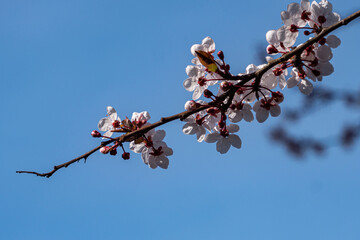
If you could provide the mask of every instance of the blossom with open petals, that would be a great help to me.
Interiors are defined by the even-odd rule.
[[[269,114],[274,117],[276,117],[280,115],[281,111],[281,109],[279,105],[274,101],[276,100],[271,99],[267,101],[265,99],[261,99],[261,100],[254,103],[253,109],[256,113],[256,118],[259,123],[261,123],[265,121],[269,116]]]
[[[231,146],[240,149],[242,144],[240,137],[235,134],[232,134],[239,131],[239,126],[234,124],[231,124],[226,127],[227,131],[226,133],[222,132],[217,128],[216,127],[215,131],[209,134],[204,138],[205,142],[212,143],[216,142],[216,150],[222,154],[227,153]]]
[[[293,87],[298,86],[299,89],[303,94],[308,95],[312,93],[313,89],[313,85],[310,81],[306,79],[300,78],[298,70],[295,68],[293,68],[291,72],[291,74],[292,76],[288,79],[287,84],[288,88],[292,88]]]
[[[113,132],[110,131],[120,127],[121,123],[121,119],[117,116],[117,112],[116,111],[113,107],[109,106],[107,108],[108,117],[100,119],[99,124],[98,122],[98,127],[100,131],[105,131],[106,133],[102,135],[106,137],[111,137],[113,133]]]
[[[158,166],[165,169],[169,166],[169,161],[167,157],[173,154],[172,149],[168,147],[166,143],[163,140],[166,134],[164,130],[158,130],[156,131],[152,129],[145,134],[146,138],[143,142],[136,144],[134,140],[130,144],[130,149],[136,153],[142,153],[142,158],[145,164],[154,169]]]

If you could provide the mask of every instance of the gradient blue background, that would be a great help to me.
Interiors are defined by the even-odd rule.
[[[98,120],[106,115],[106,106],[113,105],[123,119],[134,111],[149,110],[153,122],[162,117],[182,111],[184,102],[191,98],[191,94],[183,89],[182,82],[186,78],[185,69],[192,58],[189,50],[192,44],[201,42],[204,37],[211,36],[215,41],[218,50],[223,50],[233,73],[243,72],[249,63],[260,63],[257,56],[259,46],[265,45],[265,31],[281,27],[280,11],[285,9],[289,1],[98,1],[90,0],[34,1],[0,0],[0,104],[1,108],[0,173],[0,239],[277,239],[360,239],[359,148],[344,150],[338,147],[331,148],[323,157],[310,156],[299,161],[286,154],[284,150],[270,141],[266,135],[278,119],[271,119],[264,124],[240,122],[240,133],[243,143],[242,150],[231,149],[227,155],[218,155],[213,144],[197,143],[195,137],[184,135],[181,130],[183,123],[173,122],[163,127],[167,132],[166,141],[174,150],[168,170],[153,170],[144,165],[139,155],[133,154],[130,161],[97,153],[91,156],[86,164],[80,163],[59,171],[49,179],[24,174],[18,175],[15,170],[49,171],[53,166],[74,158],[98,145],[99,141],[90,137],[91,130],[96,129]],[[333,63],[336,72],[319,84],[338,89],[353,89],[359,87],[358,58],[359,53],[360,24],[358,20],[335,33],[342,39],[342,45],[334,51]],[[305,135],[310,134],[325,138],[333,136],[344,122],[358,121],[358,114],[351,114],[340,104],[335,104],[289,127]],[[344,17],[359,9],[360,4],[352,0],[334,0],[334,9]],[[298,106],[300,92],[285,89],[286,106]]]

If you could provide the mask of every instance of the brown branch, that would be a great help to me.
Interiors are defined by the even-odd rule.
[[[38,176],[45,177],[49,178],[50,177],[57,171],[60,169],[65,167],[65,168],[72,164],[81,160],[82,159],[84,159],[86,162],[87,157],[88,157],[95,152],[100,149],[103,145],[101,145],[97,147],[82,155],[74,159],[62,164],[54,166],[52,171],[45,173],[41,173],[30,171],[16,171],[16,173],[23,173],[34,174]]]
[[[160,121],[145,126],[137,130],[107,141],[102,142],[100,145],[88,152],[68,162],[55,166],[52,171],[45,173],[40,173],[32,171],[15,171],[18,173],[26,173],[49,178],[57,171],[62,168],[65,168],[72,164],[81,160],[82,159],[86,160],[89,156],[104,146],[116,141],[120,143],[125,142],[129,142],[141,136],[150,130],[157,127],[178,119],[182,121],[191,115],[198,112],[214,106],[219,102],[224,100],[229,97],[230,103],[234,93],[234,89],[230,89],[215,100],[206,105],[203,105],[193,110],[186,111],[167,117],[160,118]],[[241,80],[241,82],[236,85],[237,87],[245,85],[246,83],[255,78],[255,82],[260,82],[262,75],[273,67],[280,63],[284,62],[296,55],[300,55],[307,47],[318,41],[325,36],[338,28],[347,24],[360,16],[360,11],[357,12],[327,28],[322,29],[318,35],[307,41],[302,45],[283,55],[279,58],[271,61],[261,69],[253,73],[239,76],[224,73],[219,71],[218,73],[226,80]]]

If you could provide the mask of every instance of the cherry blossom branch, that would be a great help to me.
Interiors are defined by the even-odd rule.
[[[160,121],[147,125],[136,130],[123,135],[103,142],[98,146],[90,151],[74,159],[62,164],[55,166],[52,171],[45,173],[40,173],[32,171],[17,171],[17,173],[26,173],[49,178],[57,171],[62,168],[65,168],[74,163],[78,162],[82,159],[86,160],[88,157],[101,148],[113,142],[120,144],[124,142],[130,142],[142,136],[152,129],[178,119],[182,121],[191,115],[211,107],[218,107],[224,113],[229,107],[237,89],[244,85],[248,82],[255,78],[254,90],[258,98],[259,87],[262,76],[269,70],[275,66],[288,60],[295,56],[295,64],[302,52],[311,45],[317,42],[325,36],[338,28],[347,24],[360,16],[360,11],[357,11],[348,17],[326,28],[320,28],[317,35],[289,52],[276,59],[271,61],[262,68],[253,73],[242,75],[233,75],[228,72],[216,71],[225,80],[240,80],[240,82],[233,86],[228,91],[217,97],[211,102],[205,105],[201,105],[194,109],[186,111],[167,117],[160,118]],[[227,99],[227,104],[219,104]]]

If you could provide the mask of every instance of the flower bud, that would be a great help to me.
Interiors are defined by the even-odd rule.
[[[224,72],[229,72],[230,70],[230,65],[228,64],[226,64],[224,70],[226,71]]]
[[[220,83],[220,87],[223,91],[227,91],[228,90],[233,86],[232,83],[231,83],[227,81],[224,81]]]
[[[116,120],[112,123],[112,126],[115,128],[119,128],[121,124],[120,121]]]
[[[273,45],[269,45],[266,50],[267,50],[267,53],[270,54],[274,54],[278,53],[278,51]]]
[[[217,56],[220,58],[218,59],[224,60],[224,55],[223,51],[219,51],[217,54]]]
[[[100,152],[104,154],[107,154],[109,152],[110,148],[111,147],[105,146],[101,148],[100,147]]]
[[[101,137],[101,135],[98,131],[94,130],[91,132],[92,137],[97,138]]]
[[[118,149],[115,148],[111,149],[109,153],[111,153],[109,154],[115,156],[117,154],[117,150]]]
[[[130,153],[128,152],[124,152],[122,155],[122,157],[125,161],[126,160],[130,159]]]
[[[185,110],[189,111],[190,110],[194,110],[196,107],[196,102],[193,100],[189,100],[191,101],[187,101],[185,104]]]
[[[310,31],[306,30],[305,32],[304,30],[304,35],[307,36],[311,34]]]
[[[324,45],[326,42],[326,38],[322,38],[317,42],[321,45]]]

